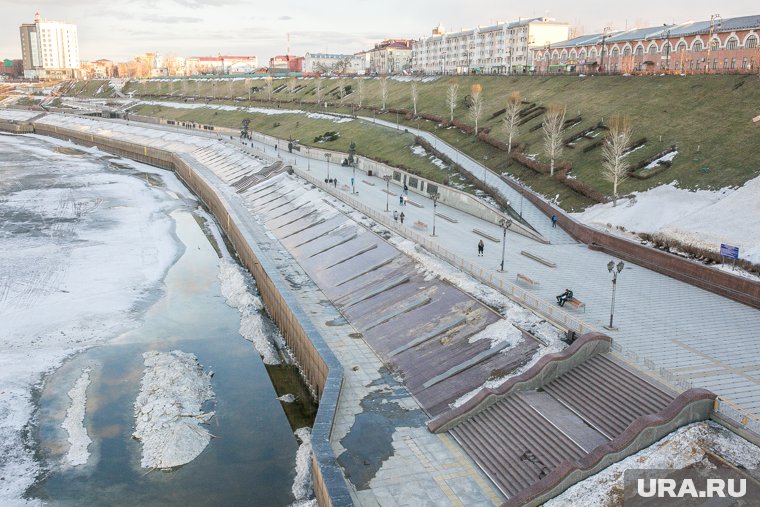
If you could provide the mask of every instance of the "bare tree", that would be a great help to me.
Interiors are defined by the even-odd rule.
[[[602,149],[602,162],[603,178],[613,184],[613,206],[616,206],[617,194],[618,185],[627,179],[628,175],[629,163],[625,161],[624,156],[629,148],[632,134],[632,131],[628,117],[617,113],[612,116],[609,123],[609,132],[604,142]]]
[[[459,85],[458,83],[449,83],[447,91],[447,103],[449,107],[450,113],[450,121],[454,122],[453,121],[454,117],[454,110],[457,104]]]
[[[273,89],[273,80],[272,76],[267,76],[263,79],[265,79],[265,86],[267,93],[268,97],[268,101],[272,101]]]
[[[566,107],[559,104],[550,104],[547,108],[542,126],[544,134],[544,147],[546,155],[550,158],[550,175],[553,176],[555,163],[555,159],[559,157],[563,149],[561,134],[566,112]]]
[[[316,83],[315,92],[317,101],[317,105],[321,104],[323,80],[322,82],[322,76],[320,76],[316,78]]]
[[[340,78],[339,82],[338,93],[339,100],[341,105],[343,105],[346,94],[346,83],[345,78]]]
[[[248,101],[251,102],[252,82],[250,78],[245,78],[244,83],[245,83],[245,87],[247,91],[248,97]]]
[[[295,91],[297,84],[297,82],[295,77],[289,77],[287,85],[288,89],[288,93],[292,96]]]
[[[233,87],[234,83],[234,79],[230,78],[228,82],[228,86],[229,94],[231,99],[234,99]]]
[[[358,107],[361,108],[364,99],[365,91],[365,82],[363,78],[358,78],[356,82],[357,88]]]
[[[411,89],[410,89],[413,106],[414,115],[417,116],[417,112],[418,90],[418,85],[417,81],[411,81]]]
[[[200,97],[200,80],[198,79],[196,79],[196,96]]]
[[[382,110],[385,110],[387,101],[388,94],[387,81],[387,76],[382,76],[379,81],[380,85],[380,91],[382,106]]]
[[[505,116],[503,120],[504,130],[508,137],[508,153],[511,153],[512,143],[513,138],[516,138],[519,132],[519,115],[521,103],[521,96],[519,91],[513,91],[508,98],[505,111]]]
[[[471,96],[469,114],[470,118],[475,124],[475,134],[477,137],[478,131],[478,126],[480,118],[482,114],[483,104],[482,86],[478,84],[473,84],[471,87]]]

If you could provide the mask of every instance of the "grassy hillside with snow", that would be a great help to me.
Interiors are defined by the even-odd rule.
[[[511,91],[520,91],[525,112],[556,103],[567,107],[566,119],[577,119],[562,132],[566,140],[600,123],[605,124],[613,113],[624,113],[630,117],[634,139],[647,141],[626,157],[632,165],[637,165],[674,145],[677,151],[671,165],[636,171],[642,179],[629,179],[618,189],[621,194],[644,190],[676,180],[682,188],[701,189],[737,186],[760,174],[760,153],[755,148],[760,141],[760,124],[753,124],[752,118],[760,113],[760,78],[756,76],[720,76],[601,76],[507,77],[485,76],[446,77],[419,82],[417,111],[449,119],[446,92],[449,83],[459,83],[459,91],[455,119],[469,125],[474,123],[468,113],[466,96],[473,84],[481,84],[485,101],[479,126],[490,129],[489,135],[499,141],[506,142],[502,126],[503,113],[498,115]],[[253,105],[350,112],[359,102],[358,79],[322,79],[322,102],[327,101],[328,107],[316,105],[316,79],[296,79],[290,87],[287,79],[274,79],[271,102],[263,78],[210,80],[167,79],[128,83],[123,92],[145,97],[178,100],[188,97],[215,103],[248,104],[249,87]],[[511,160],[506,153],[456,128],[443,128],[436,122],[399,114],[399,122],[430,130],[497,171],[511,173],[546,196],[559,195],[560,204],[569,211],[584,208],[593,202],[555,179],[535,172]],[[613,188],[601,176],[601,150],[598,143],[605,131],[597,130],[564,147],[560,160],[572,165],[571,176],[607,196]],[[543,114],[528,114],[516,142],[525,143],[525,154],[545,163],[541,125]],[[389,80],[386,108],[412,110],[411,82],[402,78]],[[371,116],[382,104],[379,78],[365,79],[361,114]],[[110,89],[97,81],[71,89],[80,96],[110,94]],[[255,122],[270,133],[288,138],[289,133],[276,131],[271,122]],[[339,86],[351,87],[341,106]],[[396,113],[385,112],[378,116],[396,122]],[[167,114],[165,107],[163,112],[140,111],[150,114]],[[185,111],[183,115],[186,119],[194,113]]]

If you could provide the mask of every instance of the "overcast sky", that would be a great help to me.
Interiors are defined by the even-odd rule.
[[[426,35],[440,22],[448,31],[528,17],[547,15],[579,27],[586,33],[600,31],[605,25],[619,28],[708,19],[711,14],[720,14],[723,18],[760,14],[760,2],[747,0],[732,0],[726,4],[712,0],[675,0],[668,2],[651,0],[608,2],[589,1],[547,0],[532,3],[503,0],[281,0],[272,2],[233,0],[0,0],[0,58],[21,58],[18,25],[33,21],[35,10],[44,18],[77,24],[81,60],[104,58],[125,61],[138,54],[157,51],[165,55],[194,56],[225,54],[258,55],[260,64],[265,65],[269,57],[287,52],[286,34],[290,32],[291,54],[302,55],[306,52],[352,53],[367,49],[384,38],[418,38]]]

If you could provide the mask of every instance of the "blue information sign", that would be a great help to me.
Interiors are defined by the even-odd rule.
[[[725,244],[721,244],[720,249],[720,255],[728,258],[737,259],[739,258],[739,247]]]

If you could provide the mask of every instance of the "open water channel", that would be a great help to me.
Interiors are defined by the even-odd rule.
[[[181,253],[164,277],[163,286],[145,308],[134,309],[142,314],[139,326],[101,345],[77,354],[44,379],[42,386],[34,395],[37,410],[28,436],[43,471],[25,496],[56,505],[286,505],[296,500],[291,491],[296,473],[296,453],[299,444],[293,430],[312,424],[316,408],[294,364],[265,365],[253,345],[239,334],[240,312],[226,304],[220,290],[220,254],[226,246],[216,244],[201,215],[191,205],[172,212]],[[215,397],[204,409],[216,412],[207,427],[215,438],[194,461],[170,471],[150,470],[140,467],[142,444],[131,437],[134,430],[134,403],[139,391],[144,368],[142,353],[151,350],[163,351],[180,350],[195,354],[205,370],[214,371],[211,382]],[[85,367],[91,370],[84,424],[92,441],[86,466],[61,467],[61,459],[68,448],[67,433],[61,426],[71,402],[67,393]],[[134,172],[134,185],[156,184]],[[277,331],[268,319],[264,326],[271,339]],[[99,157],[105,171],[114,170],[107,157]],[[289,394],[296,398],[290,403],[279,401],[278,397]],[[17,170],[23,170],[23,159],[16,162]],[[162,178],[175,178],[169,172]]]

